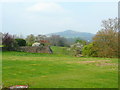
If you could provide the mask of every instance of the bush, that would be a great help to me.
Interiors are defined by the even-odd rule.
[[[74,56],[77,56],[81,54],[82,50],[82,49],[84,45],[79,42],[77,43],[76,43],[70,46],[70,50],[72,51]]]
[[[26,46],[26,41],[23,39],[15,39],[18,45],[21,46]]]
[[[94,50],[94,44],[92,43],[89,44],[84,46],[82,50],[82,54],[85,56],[97,56],[97,51]]]

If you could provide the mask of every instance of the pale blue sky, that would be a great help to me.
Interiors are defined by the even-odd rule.
[[[73,30],[82,32],[86,32],[95,33],[99,30],[101,29],[101,21],[105,19],[112,18],[114,18],[118,16],[118,3],[116,2],[58,2],[36,3],[20,2],[18,3],[2,3],[2,14],[0,11],[0,16],[2,15],[2,32],[8,32],[12,34],[21,34],[25,35],[32,34],[46,34],[50,33],[63,31],[68,30]],[[1,21],[0,24],[1,26]]]

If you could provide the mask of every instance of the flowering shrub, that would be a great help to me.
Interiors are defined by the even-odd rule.
[[[70,50],[72,50],[74,55],[76,56],[82,53],[82,49],[84,45],[78,42],[70,46]]]

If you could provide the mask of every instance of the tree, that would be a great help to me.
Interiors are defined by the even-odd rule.
[[[108,20],[104,20],[103,19],[102,24],[101,27],[102,25],[102,30],[109,30],[118,31],[118,18],[113,19],[109,18]]]
[[[117,57],[118,55],[118,19],[116,18],[114,19],[110,19],[102,21],[102,28],[103,26],[102,30],[98,31],[94,38],[93,39],[94,44],[94,48],[97,52],[97,55],[100,57]]]
[[[58,35],[53,35],[49,37],[48,38],[47,40],[54,46],[67,46],[67,42],[66,38],[62,37]]]
[[[60,37],[58,41],[58,46],[63,46],[61,47],[68,46],[68,44],[66,38],[62,37]]]
[[[58,38],[61,36],[57,35],[53,35],[49,37],[48,40],[53,46],[57,46],[58,44],[57,45],[58,41]]]
[[[17,38],[19,39],[15,39],[18,45],[21,46],[26,46],[26,41],[23,39]]]
[[[17,46],[17,44],[12,35],[11,35],[7,33],[5,34],[3,34],[2,37],[2,44],[5,48],[6,47],[7,50],[14,50]]]
[[[31,34],[27,36],[26,41],[27,45],[30,46],[35,42],[35,36],[32,34]]]
[[[35,41],[38,42],[41,40],[46,40],[47,37],[44,35],[39,35],[35,37]]]

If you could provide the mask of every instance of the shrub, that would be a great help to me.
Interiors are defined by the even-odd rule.
[[[21,46],[26,46],[26,41],[23,39],[15,39],[18,45]]]
[[[81,54],[82,50],[82,49],[84,45],[78,42],[79,43],[76,43],[70,46],[70,49],[76,57],[78,55]]]
[[[85,56],[97,56],[97,51],[94,50],[94,44],[92,43],[89,44],[84,46],[82,50],[82,54]]]

